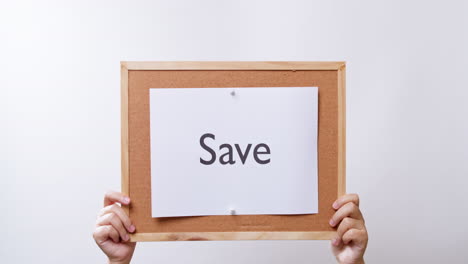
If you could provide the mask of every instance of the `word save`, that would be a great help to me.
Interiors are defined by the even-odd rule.
[[[210,133],[204,133],[200,138],[200,146],[205,150],[211,155],[211,159],[207,160],[200,158],[200,163],[206,165],[210,165],[216,162],[217,157],[216,152],[205,143],[205,141],[207,138],[215,140],[215,135]],[[234,158],[234,153],[232,145],[226,143],[219,146],[219,152],[223,151],[222,155],[219,158],[219,163],[223,165],[227,165],[228,164],[232,165],[236,163],[236,161]],[[270,155],[270,149],[268,145],[263,143],[255,145],[253,152],[253,157],[255,161],[259,164],[266,164],[270,163],[270,158],[266,159],[261,159],[258,155]],[[249,154],[252,144],[248,144],[244,151],[240,148],[239,144],[234,144],[237,153],[242,163],[245,164]]]

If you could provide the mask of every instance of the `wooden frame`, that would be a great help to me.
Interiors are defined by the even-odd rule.
[[[129,121],[129,101],[128,97],[129,79],[129,70],[153,70],[164,71],[176,70],[180,71],[187,70],[228,70],[232,71],[239,70],[252,70],[259,71],[266,70],[270,71],[281,70],[301,71],[308,70],[316,71],[327,70],[336,70],[338,75],[338,176],[338,188],[337,193],[340,196],[346,193],[346,187],[345,174],[346,168],[345,155],[345,128],[346,124],[345,111],[345,71],[346,67],[345,62],[217,62],[213,61],[199,62],[121,62],[121,171],[122,193],[129,195]],[[317,240],[324,240],[331,239],[336,231],[313,231],[301,232],[279,231],[277,232],[185,232],[163,233],[138,233],[130,235],[132,241],[182,241],[205,240]],[[123,206],[126,213],[129,214],[129,207]]]

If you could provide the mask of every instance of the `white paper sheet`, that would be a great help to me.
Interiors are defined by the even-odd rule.
[[[151,171],[152,217],[214,215],[228,215],[234,209],[236,214],[312,214],[318,212],[317,161],[317,131],[318,87],[275,87],[247,88],[150,88]],[[219,157],[228,151],[228,146],[218,149],[222,143],[232,145],[234,164],[220,164]],[[214,135],[215,139],[205,137],[204,144],[216,152],[216,161],[210,165],[202,164],[200,158],[209,163],[213,156],[201,146],[200,137],[207,133]],[[259,164],[253,156],[255,146],[261,143],[268,145],[271,154],[258,154],[257,158],[263,163],[270,159],[268,164]],[[243,165],[234,143],[238,144],[243,156],[249,143],[252,145]],[[264,146],[258,148],[258,152],[267,152]],[[223,161],[229,161],[229,156],[224,156]]]

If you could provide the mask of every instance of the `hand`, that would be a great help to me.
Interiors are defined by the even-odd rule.
[[[136,244],[136,242],[129,242],[129,237],[128,232],[133,233],[135,228],[128,216],[117,203],[128,205],[130,202],[130,198],[118,192],[108,192],[104,198],[104,207],[100,212],[97,218],[96,225],[93,235],[94,240],[101,249],[107,256],[109,260],[109,263],[130,263]]]
[[[356,194],[346,194],[336,200],[333,204],[333,208],[337,210],[330,220],[330,225],[334,227],[338,226],[337,231],[337,236],[332,239],[332,251],[339,263],[344,264],[355,264],[364,263],[363,256],[367,246],[368,240],[368,235],[363,217],[359,208],[359,196]]]

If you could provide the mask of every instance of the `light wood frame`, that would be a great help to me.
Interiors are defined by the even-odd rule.
[[[339,196],[344,195],[346,191],[346,116],[345,79],[346,63],[342,61],[330,62],[306,62],[300,61],[280,62],[272,61],[268,62],[248,61],[243,62],[239,61],[232,62],[224,61],[202,61],[158,62],[121,62],[121,184],[122,182],[121,191],[125,194],[129,195],[129,148],[128,144],[129,140],[128,125],[128,70],[260,70],[293,70],[336,70],[338,75],[338,189],[337,191]],[[209,240],[327,240],[332,238],[336,232],[332,231],[282,232],[187,232],[165,233],[138,233],[130,235],[132,242],[137,241],[186,241]],[[129,207],[123,206],[126,213],[129,214]]]

